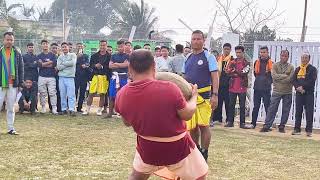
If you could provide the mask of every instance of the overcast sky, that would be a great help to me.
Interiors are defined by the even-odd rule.
[[[159,31],[171,29],[176,31],[178,33],[174,39],[178,42],[189,41],[190,37],[190,31],[185,28],[178,20],[178,17],[182,19],[193,29],[199,29],[207,31],[210,24],[213,19],[214,14],[217,9],[216,7],[215,0],[146,0],[144,1],[157,9],[156,14],[160,19],[157,27]],[[302,24],[304,5],[304,0],[278,0],[278,8],[279,12],[284,11],[284,13],[277,20],[284,23],[277,30],[277,36],[281,36],[283,39],[288,37],[298,42],[300,38]],[[308,0],[307,27],[308,25],[306,41],[320,41],[320,13],[319,9],[320,5],[320,0]],[[37,3],[37,6],[45,7],[49,7],[53,0],[10,0],[7,2],[22,2],[30,6]],[[273,7],[276,1],[277,0],[257,0],[259,8],[266,9]],[[223,34],[219,28],[214,28],[214,38],[220,37]],[[232,0],[231,8],[235,8],[239,7],[241,0]],[[226,20],[221,16],[217,16],[216,22],[220,24]],[[267,24],[272,28],[274,28],[274,21]],[[141,0],[133,0],[139,2]]]

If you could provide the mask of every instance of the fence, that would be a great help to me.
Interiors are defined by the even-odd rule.
[[[280,59],[280,54],[281,50],[285,50],[286,49],[290,52],[289,61],[295,67],[300,66],[300,61],[301,55],[304,51],[308,50],[311,56],[311,61],[309,62],[319,70],[320,68],[320,43],[296,42],[287,42],[265,41],[255,41],[254,45],[254,49],[253,60],[258,59],[259,49],[262,46],[267,46],[269,49],[269,53],[271,58],[274,62],[278,62]],[[320,103],[320,78],[317,78],[316,85],[315,95],[314,120],[314,128],[320,129],[320,109],[317,109],[317,107]],[[289,125],[294,125],[295,119],[295,91],[293,97],[293,101],[288,122]],[[261,105],[258,118],[258,121],[265,121],[265,114],[263,105]],[[275,123],[279,124],[281,115],[282,107],[281,102],[276,116]],[[251,104],[253,104],[253,89],[251,89]],[[305,126],[305,117],[303,113],[303,118],[302,125]],[[254,76],[252,76],[252,82],[254,82]],[[318,77],[320,72],[318,70]]]

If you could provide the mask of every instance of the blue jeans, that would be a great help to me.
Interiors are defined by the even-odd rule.
[[[66,111],[67,110],[67,106],[70,111],[74,111],[75,109],[76,96],[75,95],[75,85],[74,78],[72,77],[59,77],[59,87],[61,99],[61,109],[62,111]]]

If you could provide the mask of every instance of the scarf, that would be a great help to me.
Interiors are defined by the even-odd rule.
[[[229,63],[231,59],[231,54],[227,55],[229,56],[225,56],[223,55],[218,58],[218,62],[219,74],[221,74],[221,73]],[[223,62],[226,62],[225,66],[223,68],[222,66]]]
[[[12,76],[14,79],[16,75],[15,68],[15,60],[14,62],[15,54],[13,48],[11,48],[10,56],[7,60],[6,51],[6,49],[4,48],[2,48],[2,57],[1,61],[2,61],[1,65],[2,69],[1,68],[2,75],[1,73],[2,80],[1,78],[2,82],[1,87],[8,87],[9,83],[9,80]]]
[[[297,78],[300,79],[304,79],[306,75],[307,68],[309,64],[303,65],[302,63],[300,66],[300,69],[297,75]]]
[[[256,61],[254,69],[255,73],[258,74],[260,73],[260,66],[261,60],[260,59],[256,60]],[[270,59],[268,59],[266,67],[266,73],[271,72],[272,68],[272,60]]]

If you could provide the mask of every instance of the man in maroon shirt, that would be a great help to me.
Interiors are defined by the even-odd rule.
[[[244,58],[244,47],[242,46],[236,46],[235,49],[236,54],[237,58],[236,59],[232,59],[227,66],[225,72],[230,76],[229,85],[229,112],[227,116],[227,123],[225,127],[234,127],[235,106],[237,98],[238,97],[239,98],[240,112],[240,128],[247,129],[251,127],[245,125],[245,107],[246,95],[248,84],[248,74],[250,69],[250,65],[248,61]]]
[[[162,177],[170,178],[162,172],[170,172],[172,176],[177,176],[183,179],[205,179],[208,169],[207,165],[201,154],[195,145],[186,129],[185,120],[191,119],[196,109],[197,86],[193,84],[192,98],[188,101],[185,100],[180,89],[174,84],[170,82],[155,80],[155,64],[154,59],[150,51],[140,49],[133,52],[130,57],[129,72],[133,80],[133,82],[122,88],[118,93],[115,104],[116,111],[120,113],[123,118],[124,124],[128,126],[132,126],[137,135],[137,143],[136,152],[133,164],[133,172],[128,179],[148,179],[150,175],[154,173]]]

